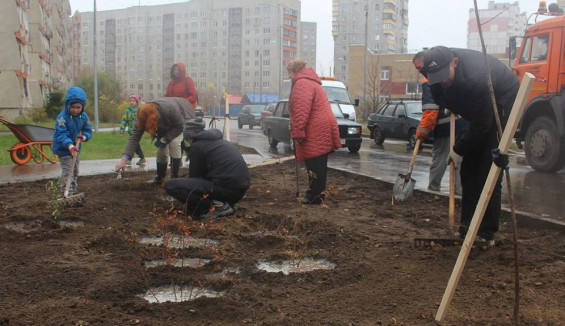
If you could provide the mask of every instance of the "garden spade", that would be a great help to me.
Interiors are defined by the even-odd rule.
[[[419,137],[416,142],[409,166],[409,171],[405,174],[398,174],[397,178],[393,187],[393,198],[398,201],[402,201],[408,198],[412,195],[416,181],[411,177],[411,175],[418,151],[421,143],[421,139]]]
[[[84,198],[84,193],[81,193],[69,196],[69,192],[70,186],[78,155],[79,155],[77,152],[73,157],[70,169],[67,178],[63,196],[63,197],[56,200],[58,204],[72,207],[78,205],[82,203]],[[80,143],[80,138],[76,140],[76,147],[79,147]]]

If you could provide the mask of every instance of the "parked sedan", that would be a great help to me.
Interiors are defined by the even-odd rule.
[[[382,145],[386,138],[400,139],[407,140],[410,148],[414,148],[417,139],[416,134],[416,130],[422,116],[422,106],[421,101],[400,101],[389,101],[379,108],[378,111],[369,115],[367,126],[370,132],[370,138],[374,140],[377,145]],[[433,138],[429,137],[423,142],[428,143],[433,143]]]
[[[264,130],[264,119],[268,116],[272,116],[275,109],[277,103],[270,103],[266,105],[261,112],[260,125],[262,130]]]
[[[263,133],[268,137],[269,146],[276,147],[279,142],[282,142],[291,145],[290,133],[289,122],[290,124],[289,111],[289,105],[288,100],[282,100],[277,103],[273,116],[265,117]],[[350,152],[354,153],[360,150],[362,140],[361,135],[362,126],[359,124],[345,118],[338,103],[330,102],[331,108],[337,120],[342,146],[343,148],[347,147]]]
[[[244,125],[249,125],[249,129],[253,129],[254,126],[260,126],[261,112],[265,105],[244,105],[240,112],[237,119],[238,121],[238,129],[242,129]]]

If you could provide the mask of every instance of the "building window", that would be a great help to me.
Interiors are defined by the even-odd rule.
[[[380,80],[389,80],[390,76],[389,78],[390,72],[390,68],[388,67],[381,67],[380,76]]]

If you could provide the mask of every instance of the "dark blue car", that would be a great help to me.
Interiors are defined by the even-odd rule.
[[[410,148],[414,148],[417,139],[416,134],[416,129],[420,122],[422,115],[422,105],[420,100],[391,100],[382,105],[376,112],[369,115],[367,126],[370,132],[370,138],[374,140],[377,145],[382,145],[386,138],[407,140]],[[433,138],[429,137],[424,140],[424,143],[433,144]]]

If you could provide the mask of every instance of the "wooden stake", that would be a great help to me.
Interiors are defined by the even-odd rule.
[[[501,169],[493,163],[490,170],[484,187],[470,225],[454,268],[443,296],[440,306],[436,315],[435,320],[439,322],[443,320],[453,296],[470,251],[493,191]],[[509,148],[526,104],[535,77],[531,73],[526,73],[523,78],[522,82],[514,103],[508,122],[500,140],[498,148],[502,154],[507,154]]]
[[[450,163],[450,187],[449,192],[450,190],[449,197],[449,217],[448,221],[450,230],[453,234],[455,231],[455,218],[454,220],[455,212],[455,196],[456,178],[456,174],[455,176],[456,170],[455,164],[452,160]],[[450,117],[450,149],[452,149],[455,143],[455,114],[451,112]]]

